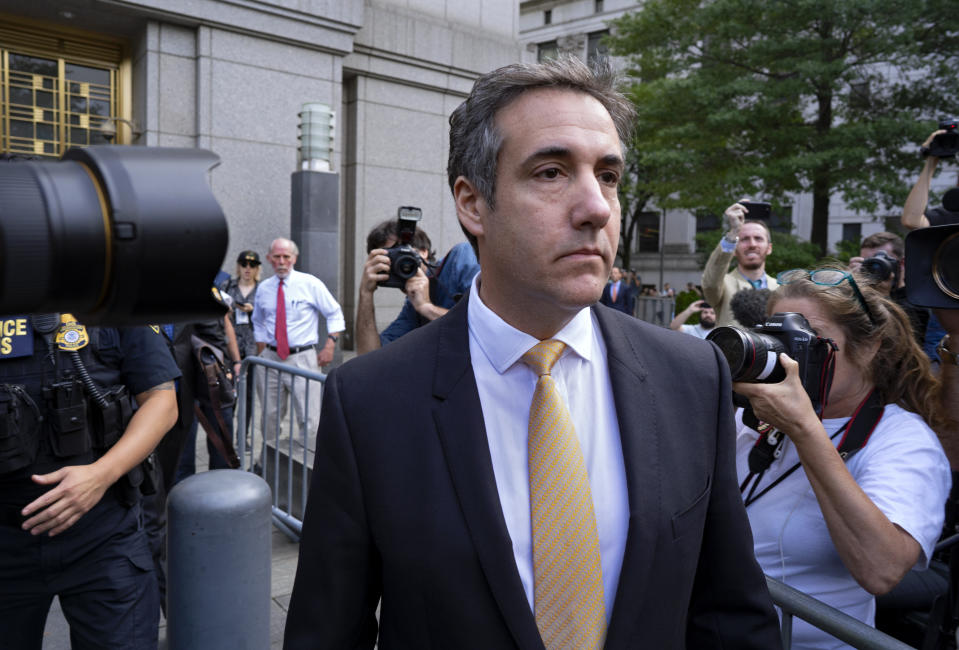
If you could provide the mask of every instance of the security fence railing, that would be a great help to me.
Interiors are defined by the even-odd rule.
[[[640,296],[636,298],[634,310],[634,315],[641,320],[664,327],[668,327],[674,315],[675,299],[670,297]]]
[[[238,421],[236,446],[242,469],[255,473],[265,479],[272,491],[272,516],[274,525],[294,541],[299,541],[312,469],[316,434],[325,374],[258,357],[247,357],[241,365],[237,407]]]
[[[790,650],[791,644],[793,616],[798,617],[853,647],[865,650],[912,650],[911,646],[905,644],[820,601],[777,580],[766,576],[766,580],[770,595],[774,603],[782,609],[781,630],[784,650]]]

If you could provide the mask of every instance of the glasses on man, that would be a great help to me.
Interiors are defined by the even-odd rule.
[[[242,267],[248,268],[252,267],[254,268],[260,264],[256,262],[249,260],[243,260],[238,264]]]
[[[850,272],[833,268],[824,268],[811,271],[803,269],[794,269],[781,272],[777,275],[777,282],[784,285],[796,282],[803,279],[808,279],[815,284],[823,286],[839,286],[843,281],[848,281],[857,300],[872,324],[876,326],[876,321],[870,309],[853,276]]]

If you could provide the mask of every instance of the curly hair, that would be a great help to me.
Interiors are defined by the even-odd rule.
[[[806,298],[816,301],[830,318],[843,332],[846,340],[847,356],[873,383],[884,403],[894,403],[909,411],[919,414],[933,430],[940,430],[945,423],[945,416],[939,406],[940,382],[932,372],[930,361],[916,342],[908,316],[898,305],[869,286],[863,276],[852,273],[875,321],[875,325],[860,304],[848,280],[832,287],[816,284],[806,277],[781,285],[769,298],[767,313],[774,314],[776,303],[785,298]],[[879,346],[870,364],[863,365],[866,351],[878,342]]]

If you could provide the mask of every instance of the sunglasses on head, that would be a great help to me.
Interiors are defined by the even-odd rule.
[[[810,271],[803,269],[794,269],[782,272],[777,275],[778,284],[788,284],[807,278],[815,284],[823,286],[837,286],[846,281],[850,284],[854,295],[870,322],[875,326],[876,322],[875,318],[851,273],[840,269],[830,268],[823,268]]]

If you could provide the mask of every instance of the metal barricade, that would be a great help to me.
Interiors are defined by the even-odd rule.
[[[238,412],[237,449],[241,469],[261,476],[269,484],[272,494],[272,519],[275,526],[293,541],[299,541],[312,469],[316,435],[325,374],[254,356],[245,358],[241,365],[237,407]]]
[[[638,296],[635,302],[634,315],[641,320],[663,327],[668,327],[674,316],[675,303],[675,299],[670,297]]]
[[[773,578],[766,576],[767,587],[773,602],[782,609],[781,630],[784,650],[790,650],[791,644],[793,616],[797,616],[834,637],[856,648],[872,650],[911,650],[911,647],[848,615],[828,605]]]

